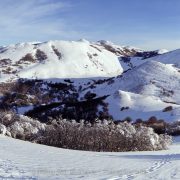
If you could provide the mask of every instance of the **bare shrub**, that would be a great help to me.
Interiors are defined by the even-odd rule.
[[[165,108],[164,107],[163,112],[165,112],[172,111],[173,109],[173,107],[171,106],[169,106]]]
[[[55,46],[52,46],[52,48],[54,52],[58,58],[60,60],[62,57],[62,55],[59,51]]]
[[[4,67],[8,65],[11,65],[12,61],[11,59],[2,59],[0,60],[0,64],[3,68]]]
[[[47,55],[44,53],[46,52],[44,52],[39,49],[37,49],[36,54],[36,58],[39,62],[43,63],[47,58]]]
[[[166,130],[166,134],[167,133],[171,135],[176,136],[180,135],[180,122],[178,121],[176,122],[174,122],[170,124],[167,124]]]
[[[6,130],[5,134],[12,137],[25,140],[30,139],[32,139],[39,135],[40,132],[45,130],[45,124],[41,123],[38,121],[23,115],[18,115],[13,112],[9,111],[1,111],[0,116],[1,133],[5,131],[3,130],[6,129]]]
[[[0,121],[3,125],[7,126],[11,124],[11,123],[16,121],[16,114],[14,112],[6,110],[1,110],[0,113]]]
[[[32,55],[32,54],[29,53],[27,54],[18,61],[19,64],[29,62],[35,63],[36,61]]]
[[[13,68],[9,67],[7,67],[7,68],[2,70],[3,73],[5,74],[9,74],[13,73]]]
[[[4,127],[4,125],[0,123],[0,134],[1,134],[5,135],[7,130],[6,127],[5,125]]]
[[[62,120],[55,122],[47,127],[45,133],[40,139],[39,143],[64,148],[93,151],[136,151],[157,150],[166,149],[171,142],[171,138],[166,135],[160,136],[154,132],[152,128],[142,126],[136,127],[126,122],[120,123],[116,125],[111,121],[104,120],[104,122],[99,121],[94,124],[87,124],[82,121],[78,123],[74,121],[70,122],[66,120]]]
[[[42,123],[34,119],[22,115],[18,115],[9,111],[5,111],[0,113],[0,133],[16,138],[27,140],[47,145],[63,148],[92,151],[107,151],[111,152],[130,151],[151,151],[158,150],[167,149],[171,142],[171,137],[167,135],[159,135],[154,132],[152,128],[146,127],[140,124],[137,126],[127,122],[123,122],[115,123],[111,120],[101,120],[97,119],[92,123],[81,119],[79,123],[74,120],[68,120],[60,118],[55,120],[52,119],[48,124]]]

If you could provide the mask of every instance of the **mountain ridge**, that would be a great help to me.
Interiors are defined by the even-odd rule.
[[[49,109],[50,117],[54,111],[52,107],[55,107],[56,113],[61,113],[68,117],[69,109],[75,109],[77,117],[71,113],[71,118],[79,118],[84,117],[83,111],[88,111],[87,118],[104,117],[111,117],[115,120],[122,120],[129,116],[134,120],[140,118],[146,120],[152,116],[169,121],[179,120],[180,116],[180,100],[179,96],[180,92],[180,75],[179,64],[180,50],[168,52],[164,51],[145,51],[135,48],[116,45],[108,41],[89,42],[83,39],[78,41],[50,41],[42,43],[22,43],[1,48],[0,52],[1,74],[1,82],[16,83],[11,87],[9,98],[14,100],[12,102],[19,113],[27,113],[37,106],[41,106],[41,110],[46,105],[45,109]],[[8,101],[1,101],[9,107],[12,108]],[[29,90],[25,91],[20,87],[28,86]],[[21,99],[23,94],[27,98]],[[32,88],[36,85],[36,91]],[[86,106],[89,102],[91,107]],[[59,107],[58,105],[52,103],[59,103]],[[0,92],[4,95],[4,91]],[[23,91],[19,91],[21,88]],[[169,111],[164,110],[169,109]]]

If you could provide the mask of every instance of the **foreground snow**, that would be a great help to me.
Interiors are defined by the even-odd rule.
[[[170,147],[170,150],[153,152],[136,152],[114,153],[103,153],[77,151],[62,149],[40,145],[13,139],[4,136],[0,136],[0,179],[63,179],[109,179],[113,180],[118,179],[180,179],[180,144],[176,143]]]

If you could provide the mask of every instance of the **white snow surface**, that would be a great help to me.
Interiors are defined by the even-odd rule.
[[[176,49],[178,50],[171,51],[157,56],[147,59],[147,60],[151,60],[158,61],[165,64],[171,64],[175,66],[176,67],[180,68],[180,49]]]
[[[123,119],[127,117],[132,117],[133,120],[140,118],[146,120],[152,116],[156,116],[157,118],[166,120],[167,121],[180,121],[180,73],[176,68],[169,64],[164,64],[160,62],[154,61],[145,61],[144,63],[123,74],[121,77],[115,78],[113,84],[105,83],[96,87],[92,91],[100,96],[105,95],[111,95],[105,100],[109,105],[109,111],[112,116],[116,119]],[[167,112],[163,112],[164,108],[169,107],[167,106],[172,106],[173,110]],[[121,107],[128,107],[128,109],[121,111]]]
[[[163,54],[169,52],[167,49],[161,49],[157,50],[158,54]]]
[[[114,153],[110,152],[93,152],[79,151],[50,147],[42,145],[34,144],[27,142],[6,137],[1,135],[0,138],[0,179],[41,179],[45,180],[47,179],[52,180],[57,179],[68,180],[66,179],[100,180],[104,179],[111,180],[116,180],[125,179],[129,180],[133,179],[138,180],[162,180],[180,179],[180,144],[177,139],[173,145],[171,145],[169,150],[158,151],[154,152],[153,151],[131,152]]]
[[[37,78],[41,79],[58,78],[62,78],[99,77],[109,77],[116,76],[122,73],[123,70],[116,55],[106,50],[102,47],[96,47],[96,45],[87,41],[47,41],[49,42],[35,44],[31,43],[22,43],[5,47],[0,50],[0,59],[10,59],[12,62],[10,67],[17,72],[8,74],[1,74],[1,81],[7,81],[7,79],[18,78]],[[37,50],[44,52],[47,57],[43,63],[35,62],[21,62],[17,67],[16,63],[28,54],[31,54],[36,60],[36,54]],[[58,57],[53,49],[55,49],[59,52],[61,57]],[[2,67],[2,72],[6,68]]]

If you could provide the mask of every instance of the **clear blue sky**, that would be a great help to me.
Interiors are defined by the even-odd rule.
[[[155,49],[160,48],[173,49],[180,48],[180,0],[0,0],[0,35],[1,45],[15,43],[25,41],[44,41],[57,39],[74,40],[84,38],[93,41],[103,39],[112,41],[121,45],[129,45],[147,49]]]

